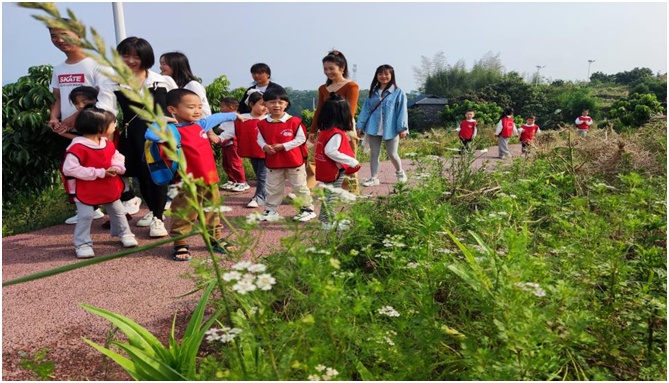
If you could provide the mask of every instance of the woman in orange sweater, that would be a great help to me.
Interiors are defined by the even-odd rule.
[[[316,142],[318,133],[318,128],[317,124],[319,113],[325,101],[330,97],[330,93],[333,92],[343,97],[349,104],[351,111],[351,117],[353,120],[356,112],[359,93],[359,88],[358,84],[348,78],[349,74],[347,61],[344,55],[337,50],[333,50],[326,55],[322,60],[324,73],[327,78],[325,84],[321,85],[318,90],[318,103],[309,132],[309,140],[312,144]],[[307,183],[310,190],[316,185],[315,172],[315,162],[313,150],[314,146],[310,146],[307,170]],[[343,188],[357,194],[359,192],[358,185],[358,175],[355,173],[350,175],[351,179],[344,180]],[[354,155],[357,151],[358,143],[358,138],[354,129],[353,131],[347,132]]]

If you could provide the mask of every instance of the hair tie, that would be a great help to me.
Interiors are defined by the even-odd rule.
[[[247,92],[247,97],[245,101],[244,102],[247,106],[251,107],[251,105],[249,103],[249,99],[252,94],[257,92],[258,94],[259,92],[262,95],[264,93],[259,90],[254,88],[253,89],[249,89]]]

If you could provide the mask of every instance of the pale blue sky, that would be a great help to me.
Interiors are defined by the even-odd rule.
[[[123,2],[127,36],[145,37],[153,46],[157,61],[161,53],[178,49],[188,56],[195,74],[207,84],[220,74],[226,74],[234,87],[250,85],[249,67],[256,62],[264,62],[270,65],[274,82],[296,89],[315,89],[324,82],[321,59],[333,47],[345,53],[350,65],[357,64],[356,79],[363,89],[368,88],[376,66],[389,63],[395,67],[398,84],[407,91],[418,89],[412,68],[421,65],[421,55],[432,58],[437,51],[444,51],[448,63],[453,64],[462,58],[468,67],[488,52],[498,53],[506,70],[529,74],[536,72],[536,65],[545,65],[540,74],[550,79],[586,80],[589,59],[595,60],[590,72],[600,71],[611,74],[644,66],[663,73],[667,72],[667,3],[350,3],[143,3]],[[41,12],[19,8],[15,3],[2,3],[2,84],[12,82],[27,72],[28,67],[43,64],[59,64],[65,56],[52,45],[46,27],[29,15]],[[62,12],[69,8],[88,26],[96,27],[110,46],[116,46],[111,2],[98,3],[58,3]],[[152,69],[159,72],[157,63]]]

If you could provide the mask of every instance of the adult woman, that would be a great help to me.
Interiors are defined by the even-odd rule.
[[[309,142],[315,143],[318,132],[318,128],[317,123],[320,110],[325,100],[330,99],[330,93],[333,92],[343,97],[349,104],[351,111],[351,118],[354,118],[357,107],[357,103],[359,95],[359,85],[353,81],[348,79],[349,75],[347,60],[343,54],[337,50],[333,50],[326,55],[322,60],[324,74],[328,77],[325,83],[318,88],[318,103],[313,118],[312,124],[309,133]],[[310,151],[307,169],[307,183],[310,189],[316,185],[315,172],[315,161],[312,148]],[[354,193],[358,192],[357,172],[349,176],[350,178],[345,180],[343,187]],[[347,132],[354,155],[357,151],[358,143],[358,139],[355,131]]]
[[[207,99],[205,87],[200,82],[193,74],[187,56],[180,52],[170,52],[162,54],[159,61],[162,76],[170,76],[174,81],[178,87],[190,90],[196,93],[202,101],[202,118],[207,117],[211,115],[211,109]]]
[[[248,88],[239,103],[238,109],[238,113],[242,114],[251,112],[251,106],[247,102],[251,90],[256,90],[263,93],[270,89],[284,89],[280,85],[270,81],[271,75],[271,69],[266,63],[257,63],[252,65],[250,69],[251,74],[255,84]]]
[[[382,65],[377,68],[370,87],[369,97],[365,102],[358,118],[357,127],[359,132],[364,131],[370,146],[370,159],[371,177],[361,183],[364,187],[379,185],[378,172],[380,149],[382,140],[385,144],[388,157],[395,168],[398,182],[407,182],[407,177],[402,168],[401,160],[398,154],[399,139],[407,136],[408,130],[407,98],[404,92],[397,87],[394,70],[391,65]]]
[[[142,119],[132,110],[131,105],[141,108],[144,106],[130,100],[121,92],[120,87],[129,88],[124,84],[119,84],[114,91],[123,112],[125,125],[119,128],[119,140],[118,151],[125,156],[126,176],[138,178],[141,193],[150,211],[141,219],[137,222],[137,226],[150,226],[149,237],[160,237],[169,235],[163,224],[163,213],[167,199],[167,186],[156,185],[152,180],[147,166],[143,158],[145,139],[145,133],[150,122]],[[166,95],[168,91],[177,88],[176,82],[170,78],[149,70],[155,64],[155,57],[151,45],[144,39],[136,37],[128,37],[117,46],[117,51],[121,56],[124,62],[143,85],[141,92],[148,91],[153,95],[155,109],[162,108],[163,113],[167,110],[166,103]]]

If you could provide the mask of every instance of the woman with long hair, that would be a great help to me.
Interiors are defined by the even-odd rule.
[[[207,117],[211,115],[211,108],[206,95],[206,90],[197,77],[192,72],[187,56],[180,52],[172,52],[164,53],[160,58],[160,68],[162,76],[170,76],[174,81],[178,87],[190,90],[196,93],[202,101],[202,117]]]

